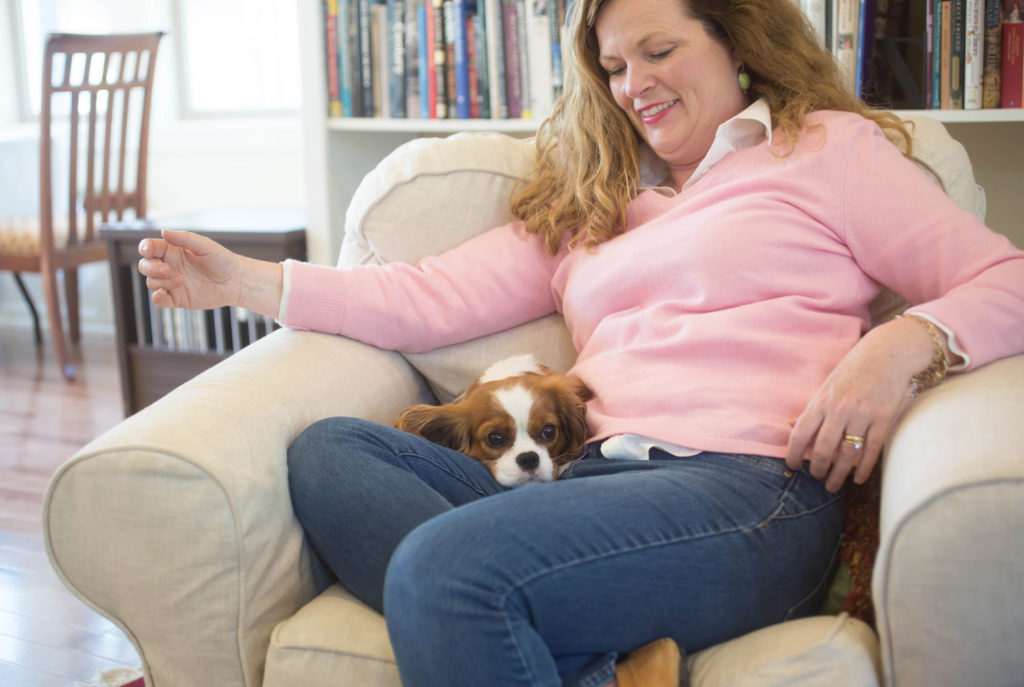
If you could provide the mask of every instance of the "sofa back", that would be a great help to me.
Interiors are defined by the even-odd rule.
[[[535,153],[533,141],[495,133],[459,133],[446,138],[417,138],[395,149],[359,184],[347,212],[339,265],[378,264],[393,262],[414,263],[425,256],[438,254],[487,229],[513,221],[509,201],[521,178],[531,171]],[[483,369],[502,357],[530,351],[551,368],[563,370],[571,366],[577,356],[561,317],[552,315],[497,334],[423,354],[409,354],[405,357],[423,374],[440,401],[447,402],[460,393]],[[960,206],[983,218],[985,213],[985,194],[976,182],[964,147],[950,137],[942,123],[927,117],[914,117],[914,157],[918,163]],[[906,307],[902,299],[887,291],[872,305],[873,320],[882,321]]]

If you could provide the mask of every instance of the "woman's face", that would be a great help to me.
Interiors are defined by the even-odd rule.
[[[600,63],[607,73],[612,96],[657,155],[668,163],[677,185],[681,185],[708,151],[719,125],[747,107],[747,98],[738,85],[739,62],[730,49],[710,36],[701,23],[686,14],[681,0],[608,0],[599,11],[595,25]]]

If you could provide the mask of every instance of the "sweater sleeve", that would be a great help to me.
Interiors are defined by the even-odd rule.
[[[958,207],[939,187],[892,145],[875,125],[865,121],[855,126],[847,156],[843,205],[844,237],[857,262],[869,276],[900,294],[912,305],[911,310],[925,314],[953,333],[960,349],[967,355],[969,370],[999,358],[1024,351],[1024,252],[1014,247],[1007,238],[988,229],[975,215]]]
[[[523,232],[521,223],[514,222],[483,233],[435,257],[427,257],[415,265],[392,263],[379,266],[327,267],[292,261],[285,262],[287,307],[282,307],[285,326],[342,335],[386,349],[408,352],[423,352],[507,329],[555,311],[559,307],[550,285],[561,256],[547,255],[542,241]]]

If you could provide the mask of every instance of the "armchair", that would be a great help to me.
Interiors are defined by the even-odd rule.
[[[275,332],[193,379],[86,446],[53,476],[44,505],[45,542],[54,569],[73,592],[124,630],[139,650],[150,687],[341,685],[397,687],[400,682],[382,618],[336,585],[317,595],[317,568],[291,509],[285,472],[286,447],[306,426],[323,417],[348,414],[390,423],[408,404],[451,400],[487,363],[509,354],[530,350],[551,367],[565,369],[575,356],[561,318],[551,316],[499,334],[418,356],[386,352],[344,338],[289,330]],[[951,379],[917,399],[901,420],[887,447],[882,486],[881,545],[873,576],[878,632],[845,615],[815,617],[776,625],[698,653],[688,658],[693,686],[1018,684],[1023,671],[1024,589],[1019,582],[1024,571],[1024,453],[1014,431],[1024,413],[1024,356],[1016,356]],[[361,184],[348,211],[340,264],[417,260],[509,219],[507,198],[534,155],[531,143],[499,135],[461,134],[449,138],[412,140],[392,153]],[[983,216],[985,203],[964,151],[935,120],[918,119],[914,146],[921,163],[959,204]]]

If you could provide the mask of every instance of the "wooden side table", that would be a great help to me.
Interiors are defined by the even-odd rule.
[[[201,311],[158,308],[152,304],[143,276],[137,270],[139,242],[144,238],[159,237],[161,229],[186,229],[210,237],[233,251],[250,257],[278,262],[288,258],[306,260],[305,213],[293,210],[225,207],[178,214],[161,218],[106,224],[100,230],[100,236],[107,241],[109,264],[112,276],[118,358],[125,413],[131,415],[160,398],[169,391],[279,326],[273,319],[239,308],[223,308]]]

